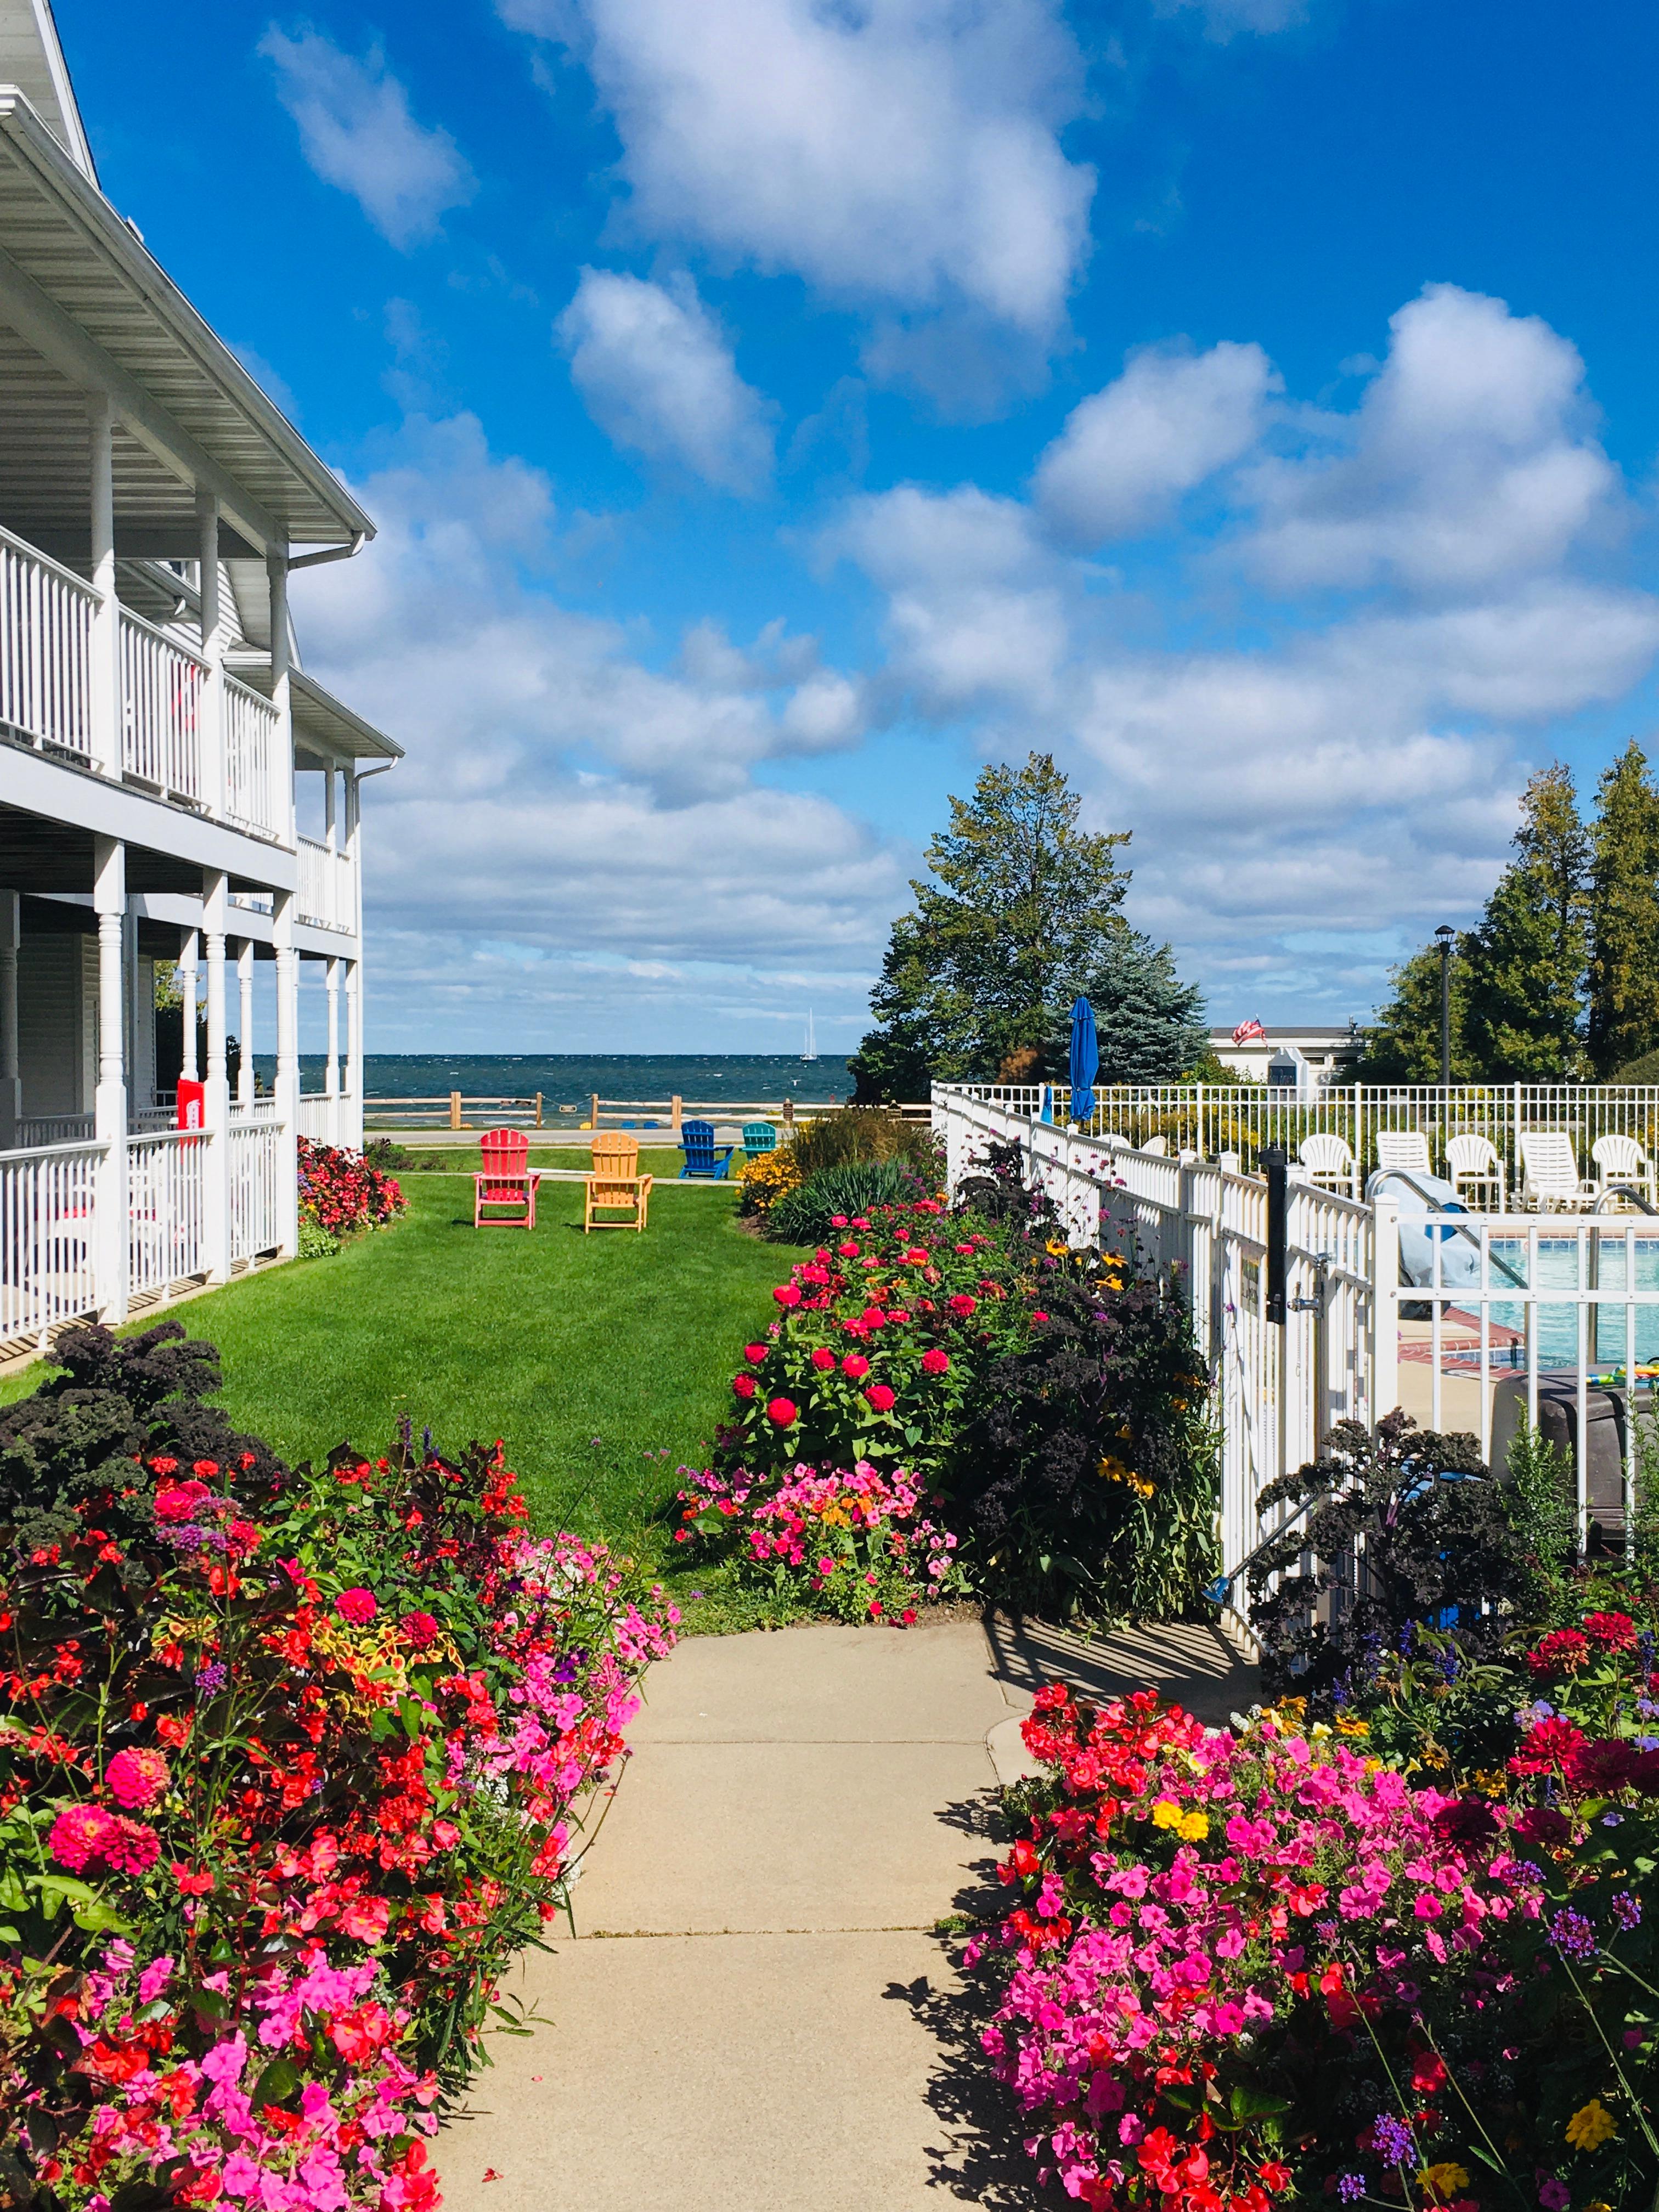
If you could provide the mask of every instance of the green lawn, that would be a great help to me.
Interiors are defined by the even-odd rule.
[[[738,1228],[734,1193],[656,1188],[647,1231],[581,1234],[581,1185],[543,1183],[536,1231],[472,1230],[471,1175],[410,1175],[408,1215],[326,1260],[290,1264],[190,1301],[176,1315],[189,1333],[219,1346],[226,1382],[222,1401],[239,1425],[265,1437],[289,1460],[319,1456],[344,1437],[368,1452],[382,1449],[405,1413],[447,1453],[472,1439],[502,1437],[540,1526],[567,1525],[666,1560],[665,1530],[648,1525],[672,1493],[680,1462],[696,1463],[726,1406],[739,1349],[773,1312],[769,1293],[798,1254],[762,1243]],[[33,1388],[39,1372],[5,1378],[5,1400]]]

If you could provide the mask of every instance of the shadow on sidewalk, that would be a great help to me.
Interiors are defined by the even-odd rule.
[[[1224,1725],[1233,1712],[1245,1711],[1259,1696],[1258,1672],[1216,1628],[1207,1623],[1127,1624],[1088,1633],[1061,1628],[1034,1618],[988,1613],[983,1624],[1001,1681],[1011,1690],[1034,1694],[1047,1683],[1062,1680],[1088,1697],[1101,1699],[1152,1686],[1210,1725]]]

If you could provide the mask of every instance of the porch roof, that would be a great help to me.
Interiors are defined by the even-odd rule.
[[[186,300],[16,86],[0,84],[0,317],[8,327],[0,331],[0,514],[24,535],[63,556],[64,532],[89,532],[88,390],[111,392],[118,416],[116,494],[118,550],[129,553],[193,554],[196,483],[216,492],[230,529],[228,551],[352,542],[373,534],[372,521]]]

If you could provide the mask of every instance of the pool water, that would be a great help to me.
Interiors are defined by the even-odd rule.
[[[1636,1304],[1635,1346],[1638,1363],[1659,1358],[1659,1236],[1649,1235],[1634,1240],[1634,1287],[1655,1300]],[[1540,1368],[1577,1364],[1578,1316],[1573,1304],[1553,1304],[1545,1297],[1537,1307]],[[1580,1283],[1580,1248],[1576,1238],[1539,1239],[1536,1288],[1577,1290]],[[1605,1369],[1622,1365],[1626,1358],[1627,1305],[1603,1301],[1589,1340],[1592,1365]],[[1609,1238],[1601,1243],[1597,1261],[1599,1286],[1605,1291],[1627,1288],[1626,1244]],[[1528,1259],[1524,1240],[1492,1239],[1492,1253],[1524,1278]],[[1490,1310],[1492,1323],[1523,1333],[1526,1309],[1518,1303],[1494,1300]],[[1479,1306],[1468,1295],[1455,1303],[1478,1314]],[[1525,1364],[1524,1348],[1516,1348],[1516,1364]],[[1590,1247],[1586,1239],[1584,1265],[1589,1268]]]

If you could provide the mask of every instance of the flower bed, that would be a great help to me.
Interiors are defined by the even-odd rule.
[[[1313,1725],[1283,1710],[1239,1730],[1210,1730],[1148,1693],[1091,1709],[1059,1686],[1042,1692],[1024,1734],[1044,1772],[1018,1799],[1023,1833],[1001,1871],[1020,1898],[994,1941],[1013,1964],[987,2052],[1036,2130],[1031,2148],[1074,2199],[1096,2206],[1266,2212],[1274,2200],[1596,2212],[1653,2203],[1659,2160],[1651,2114],[1659,2088],[1659,1947],[1641,1894],[1659,1858],[1659,1744],[1653,1639],[1627,1614],[1601,1611],[1528,1644],[1522,1656],[1548,1695],[1515,1711],[1506,1765],[1449,1790],[1420,1787],[1370,1752],[1363,1718]]]
[[[1178,1612],[1193,1606],[1211,1566],[1214,1520],[1213,1448],[1206,1424],[1206,1383],[1177,1287],[1144,1273],[1129,1255],[1072,1251],[1042,1206],[1022,1200],[1000,1214],[951,1213],[932,1197],[832,1220],[829,1238],[773,1290],[777,1317],[744,1348],[715,1463],[682,1488],[676,1540],[732,1559],[740,1578],[809,1608],[902,1621],[929,1595],[967,1593],[1068,1610]],[[819,1550],[805,1540],[829,1512],[871,1540],[857,1563],[826,1538]],[[915,1571],[923,1554],[943,1572]],[[854,1568],[866,1595],[854,1607]]]
[[[325,1238],[337,1241],[355,1231],[382,1226],[407,1206],[397,1179],[371,1165],[362,1153],[315,1143],[301,1136],[297,1141],[299,1188],[302,1224],[309,1222]]]
[[[602,1546],[532,1537],[500,1446],[454,1463],[408,1447],[373,1462],[343,1449],[320,1473],[289,1469],[201,1402],[216,1381],[210,1347],[183,1346],[176,1322],[118,1345],[102,1330],[76,1331],[58,1347],[69,1374],[0,1417],[9,1525],[0,1559],[4,1717],[0,1722],[0,2105],[36,2203],[94,2209],[132,2200],[418,2212],[436,2196],[423,2149],[438,2101],[475,2068],[501,1971],[560,1905],[586,1800],[621,1759],[638,1674],[672,1644],[676,1613],[630,1585]]]

